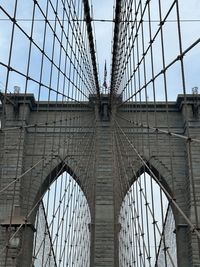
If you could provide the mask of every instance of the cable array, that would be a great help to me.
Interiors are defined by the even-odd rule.
[[[5,0],[0,5],[0,34],[2,38],[0,60],[0,213],[0,266],[63,266],[89,267],[102,245],[97,226],[95,230],[96,211],[95,200],[100,203],[98,207],[109,204],[109,211],[113,211],[112,239],[108,242],[120,245],[111,252],[119,256],[119,267],[142,266],[177,267],[176,238],[180,229],[184,234],[181,239],[190,237],[190,246],[197,248],[194,259],[200,261],[199,200],[197,189],[199,182],[199,168],[197,164],[200,150],[199,121],[199,98],[198,90],[194,88],[192,94],[188,94],[188,84],[189,76],[188,67],[192,62],[192,54],[197,52],[200,41],[199,35],[187,43],[183,27],[188,22],[199,22],[198,18],[194,20],[182,18],[181,10],[178,0],[171,0],[166,3],[160,0],[116,0],[114,19],[93,19],[90,14],[90,4],[88,0],[31,0],[26,3],[21,0],[15,0],[8,4]],[[114,23],[110,87],[109,94],[100,95],[94,28],[93,21]],[[108,182],[109,191],[114,195],[96,195],[100,187]],[[109,181],[99,175],[106,170],[113,171]],[[174,38],[173,49],[169,41],[171,32]],[[105,64],[104,75],[106,89],[107,68]],[[107,152],[108,163],[100,157]],[[169,101],[179,94],[176,104]],[[179,80],[175,84],[179,88],[174,89],[172,81]],[[99,150],[103,153],[99,157],[101,163],[97,162]],[[99,242],[95,244],[95,233]],[[94,180],[98,172],[99,180]],[[105,142],[107,137],[113,139]],[[98,119],[98,108],[101,113]],[[108,197],[106,201],[101,196]],[[106,103],[108,96],[110,103]]]
[[[126,177],[127,184],[126,188],[127,194],[123,202],[120,215],[121,230],[120,235],[120,266],[177,266],[176,258],[173,257],[172,244],[168,245],[165,227],[165,223],[168,219],[165,215],[166,211],[163,205],[166,195],[172,207],[177,209],[181,229],[188,227],[190,233],[194,233],[194,243],[198,245],[198,251],[200,251],[199,231],[198,196],[195,186],[198,182],[198,174],[193,162],[199,149],[199,134],[192,127],[198,124],[199,116],[198,106],[199,100],[198,89],[191,90],[188,86],[194,79],[189,66],[193,65],[196,69],[193,54],[199,53],[199,36],[196,32],[191,40],[187,38],[187,30],[183,23],[183,4],[176,0],[172,0],[167,3],[159,0],[153,1],[134,0],[126,1],[116,1],[114,35],[112,55],[111,86],[111,106],[117,104],[116,118],[112,115],[115,122],[116,155],[122,155],[117,163],[123,171],[121,175],[122,193],[122,200],[124,195],[123,177]],[[184,183],[184,189],[190,189],[184,194],[188,196],[183,202],[176,187],[180,183]],[[190,218],[184,209],[190,202],[195,214]],[[160,196],[156,195],[154,181],[159,185],[161,191]],[[176,119],[174,112],[181,110],[183,115]],[[187,163],[182,165],[178,163],[180,155]],[[177,105],[172,106],[172,102],[178,95]],[[135,178],[133,186],[129,178],[131,175]],[[160,246],[162,247],[164,261],[160,259],[161,251]],[[155,212],[159,210],[162,215],[158,216]],[[180,153],[180,147],[186,152]],[[155,172],[155,166],[161,169]],[[157,227],[161,221],[162,228]],[[175,237],[172,229],[170,235]],[[198,262],[200,255],[197,251]],[[166,175],[167,181],[162,179]],[[159,21],[156,25],[154,21]]]
[[[171,220],[172,226],[169,224],[167,229],[171,231],[170,232],[166,230],[166,224],[165,222],[168,218],[167,206],[169,203],[161,187],[155,181],[155,177],[152,175],[145,172],[143,167],[139,173],[135,172],[134,164],[131,158],[130,151],[127,151],[126,146],[127,141],[122,133],[117,126],[115,131],[116,153],[119,157],[117,163],[123,171],[120,176],[121,192],[121,197],[123,200],[120,212],[119,220],[121,227],[119,238],[119,256],[120,266],[158,266],[157,261],[164,261],[163,266],[177,266],[176,254],[174,254],[174,247],[170,246],[176,241],[175,236],[173,233],[174,220],[173,215]],[[129,178],[131,172],[126,169],[127,161],[130,165],[132,174],[135,178],[135,181],[132,185]],[[123,185],[124,175],[125,177],[126,186],[124,187]],[[160,253],[160,242],[163,248],[162,253]],[[166,233],[168,233],[168,238],[166,238]]]
[[[90,229],[91,217],[87,199],[92,193],[88,186],[90,173],[94,171],[90,163],[94,157],[94,131],[95,121],[89,95],[97,95],[97,102],[100,98],[93,31],[90,16],[90,9],[88,1],[83,0],[33,0],[26,3],[15,0],[11,5],[4,2],[0,4],[0,31],[6,44],[3,48],[0,58],[1,91],[0,96],[1,104],[1,160],[2,164],[0,192],[1,208],[3,218],[1,232],[5,237],[0,246],[0,266],[7,266],[19,264],[26,266],[31,259],[30,266],[90,266]],[[9,158],[15,160],[15,167],[10,166]],[[30,118],[27,109],[32,112],[34,117]],[[27,146],[27,151],[22,152],[25,142]],[[6,109],[9,104],[11,113]],[[23,20],[27,15],[30,20]],[[25,247],[29,247],[28,253]],[[29,243],[32,238],[33,244]],[[28,231],[30,235],[26,238]]]
[[[168,4],[162,3],[158,1],[130,1],[123,3],[120,1],[116,1],[115,28],[113,51],[113,58],[112,73],[111,79],[112,83],[112,92],[120,94],[123,98],[123,102],[132,101],[137,101],[134,99],[139,99],[139,93],[144,102],[147,97],[149,101],[167,100],[169,98],[174,99],[178,93],[185,94],[188,89],[186,86],[187,75],[184,69],[188,68],[186,59],[189,59],[191,50],[197,51],[200,40],[197,35],[195,40],[188,45],[184,41],[185,39],[181,17],[181,12],[179,6],[178,1],[172,1]],[[171,78],[171,70],[180,73],[179,84],[182,90],[174,89],[176,92],[172,92],[168,85]],[[173,40],[174,49],[166,45],[171,32],[173,35]],[[167,23],[173,20],[173,29]],[[158,25],[153,24],[156,17]],[[169,54],[170,50],[172,55]]]
[[[89,231],[90,217],[90,213],[87,201],[82,191],[72,177],[66,174],[62,174],[57,180],[53,187],[51,187],[51,191],[48,196],[44,196],[43,201],[39,210],[36,225],[38,230],[35,236],[35,244],[33,258],[33,265],[48,266],[52,264],[56,266],[89,266],[90,258],[90,235]],[[49,201],[53,201],[54,205],[52,207],[49,205]],[[54,195],[59,194],[59,198]]]
[[[98,81],[97,72],[93,72],[95,61],[94,56],[90,51],[91,35],[87,28],[90,22],[80,21],[76,20],[85,18],[85,12],[89,15],[89,11],[84,9],[85,1],[41,1],[32,1],[24,7],[21,2],[15,1],[15,5],[8,7],[5,3],[0,6],[0,16],[9,20],[5,23],[1,25],[9,32],[9,36],[3,32],[5,38],[9,45],[4,48],[5,52],[0,61],[2,78],[1,82],[4,86],[5,97],[17,84],[18,80],[20,83],[20,92],[33,92],[38,100],[51,98],[49,99],[53,100],[65,98],[67,100],[81,101],[88,100],[89,95],[98,91]],[[31,20],[25,23],[17,19],[25,13],[29,13]],[[36,21],[41,18],[44,22]]]

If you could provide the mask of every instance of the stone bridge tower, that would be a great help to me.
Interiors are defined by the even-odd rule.
[[[187,95],[187,105],[184,105],[183,96],[179,95],[176,102],[170,102],[168,108],[168,119],[170,127],[177,136],[171,136],[166,123],[166,105],[161,102],[157,103],[157,113],[158,129],[151,129],[147,124],[145,132],[129,122],[135,120],[137,103],[120,105],[117,109],[114,105],[110,114],[107,95],[102,96],[102,104],[100,113],[98,106],[95,101],[91,101],[91,105],[70,103],[63,104],[59,103],[36,102],[33,95],[22,95],[17,96],[11,95],[0,111],[1,126],[0,139],[0,184],[2,189],[13,182],[6,192],[0,194],[0,244],[1,250],[5,244],[9,225],[13,232],[20,226],[18,236],[21,248],[19,252],[14,245],[9,244],[7,255],[8,259],[7,266],[13,266],[13,259],[16,259],[16,267],[26,267],[30,265],[32,254],[33,239],[35,228],[35,217],[39,201],[55,178],[61,169],[68,171],[79,184],[86,195],[91,213],[91,267],[120,267],[118,261],[118,235],[120,228],[118,217],[122,201],[143,166],[131,143],[127,141],[127,145],[120,148],[125,158],[129,155],[126,166],[120,166],[116,161],[118,150],[115,138],[116,124],[120,126],[122,139],[124,133],[132,140],[136,134],[141,134],[143,145],[139,142],[136,147],[148,167],[145,171],[152,172],[169,195],[175,219],[178,260],[178,266],[185,267],[191,266],[196,267],[200,266],[198,240],[195,233],[198,229],[192,229],[174,205],[174,200],[195,226],[195,212],[200,215],[200,189],[199,185],[200,173],[200,147],[198,142],[191,142],[195,139],[200,140],[200,123],[198,106],[195,105],[192,95]],[[85,166],[88,162],[89,151],[85,151],[85,156],[81,158],[80,151],[84,150],[84,145],[80,142],[82,135],[88,135],[88,143],[95,135],[95,152],[92,156],[93,160],[90,164],[90,174],[84,172]],[[153,104],[148,103],[148,110],[149,122],[154,121],[154,111]],[[177,135],[186,136],[185,123],[189,124],[191,139],[181,138]],[[129,182],[124,181],[120,182],[118,178],[119,173],[123,175],[126,171],[129,175]],[[141,116],[145,116],[146,102],[140,105]],[[172,156],[165,141],[171,138]],[[0,266],[4,266],[5,252],[0,258]],[[28,220],[25,219],[29,210],[34,210]],[[87,179],[88,191],[84,187],[84,180]],[[67,150],[59,145],[67,142]],[[89,120],[95,122],[91,125],[87,125]],[[119,198],[119,191],[125,193]],[[74,154],[74,146],[78,147]],[[188,148],[192,159],[188,156]],[[191,180],[191,169],[192,171],[193,180]],[[187,121],[184,113],[187,112]],[[49,123],[45,124],[47,117]],[[171,156],[173,161],[168,160]],[[90,97],[94,100],[95,96]]]

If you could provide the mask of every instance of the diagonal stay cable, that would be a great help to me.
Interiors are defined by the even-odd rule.
[[[42,201],[41,203],[42,211],[44,215],[45,221],[45,227],[47,231],[48,236],[50,241],[51,249],[53,255],[55,267],[56,267],[58,266],[56,261],[56,257],[53,245],[52,244],[52,239],[50,233],[49,227],[48,226],[48,222],[47,215],[45,211],[44,203]]]
[[[167,219],[169,215],[170,204],[168,204],[168,205],[164,221],[163,225],[162,234],[160,240],[159,246],[156,257],[155,265],[156,267],[158,263],[158,259],[161,249],[162,242],[164,241],[163,236],[164,238],[164,233],[166,230]]]
[[[50,126],[54,125],[58,122],[60,123],[69,121],[75,119],[81,118],[80,114],[79,116],[76,116],[68,118],[55,120],[50,121],[48,120],[45,122],[30,124],[26,125],[18,126],[3,128],[0,129],[0,132],[4,132],[16,130],[20,129],[19,130],[31,128],[35,128],[43,126]],[[60,127],[59,125],[56,127]],[[84,115],[83,116],[84,118]]]
[[[117,118],[118,117],[134,125],[135,126],[142,128],[153,130],[154,133],[161,133],[165,134],[169,136],[177,137],[183,139],[187,142],[195,142],[200,143],[200,139],[198,139],[190,137],[180,134],[170,131],[159,129],[161,128],[151,126],[144,123],[139,123],[139,122],[127,119],[117,114]]]

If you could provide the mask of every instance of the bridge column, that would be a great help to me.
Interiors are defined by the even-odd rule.
[[[104,107],[99,114],[98,108],[96,106],[96,116],[98,121],[96,128],[96,153],[95,182],[95,194],[94,217],[93,227],[94,231],[94,237],[92,242],[93,246],[92,253],[95,255],[91,255],[91,267],[118,267],[118,256],[116,253],[118,245],[116,241],[116,235],[115,233],[116,229],[115,225],[114,206],[114,192],[113,185],[114,179],[113,152],[112,131],[107,108],[106,95],[103,95]]]
[[[188,180],[189,204],[188,202],[189,210],[189,216],[191,221],[196,227],[199,232],[200,230],[200,182],[199,184],[200,178],[200,159],[199,155],[200,149],[200,144],[195,142],[188,141],[187,145],[186,154],[187,154],[186,163],[188,170],[187,172]],[[195,139],[200,139],[200,134],[199,130],[200,126],[200,108],[199,99],[198,95],[187,95],[187,105],[184,106],[183,99],[182,100],[182,112],[185,128],[185,135],[189,136]],[[196,267],[200,267],[200,242],[195,233],[193,233],[189,227],[187,228],[189,243],[189,257],[190,266]]]
[[[92,266],[97,267],[116,267],[116,264],[114,262],[114,210],[113,187],[113,177],[112,154],[112,136],[110,126],[110,122],[98,122],[97,128],[96,147],[96,181],[95,204],[95,217],[94,234],[95,238],[94,245],[94,262]]]
[[[5,108],[5,113],[1,123],[3,129],[10,128],[10,130],[4,131],[1,134],[1,148],[3,152],[1,162],[2,162],[0,178],[1,190],[7,186],[6,192],[2,192],[0,198],[0,249],[2,254],[0,256],[0,266],[8,266],[6,267],[17,266],[27,266],[27,256],[30,260],[32,256],[30,233],[33,236],[33,230],[31,226],[24,221],[21,208],[21,179],[17,179],[23,172],[24,150],[26,134],[26,130],[18,128],[22,125],[22,121],[25,126],[29,115],[29,106],[25,104],[14,103],[6,103]],[[22,263],[19,259],[22,252],[22,246],[26,246],[26,264],[24,265]],[[26,244],[25,239],[30,241]],[[25,238],[26,234],[30,237]],[[24,225],[21,228],[20,225]],[[11,239],[14,234],[15,236]]]

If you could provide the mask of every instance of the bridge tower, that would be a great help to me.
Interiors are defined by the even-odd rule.
[[[164,255],[164,267],[200,267],[200,97],[197,87],[191,88],[199,83],[199,27],[195,27],[198,22],[199,1],[185,1],[115,0],[114,14],[110,15],[110,19],[99,19],[91,16],[90,0],[38,0],[26,1],[14,0],[12,1],[0,1],[0,198],[0,267],[38,267],[42,266],[77,267],[124,267],[159,266],[159,256]],[[107,68],[104,69],[104,94],[100,85],[96,40],[94,27],[97,22],[113,24],[113,34],[102,34],[107,28],[98,31],[100,43],[105,36],[105,43],[111,35],[112,49],[110,67],[110,85],[107,84]],[[166,228],[169,208],[174,220],[173,228],[168,233]],[[176,240],[176,246],[168,244],[166,237],[171,234]],[[99,58],[108,57],[105,52],[111,48],[103,47]],[[195,19],[184,19],[188,10]],[[168,209],[164,209],[165,199],[168,204]],[[191,31],[188,23],[194,23]],[[39,223],[43,231],[40,237]],[[42,210],[43,222],[39,221]],[[157,210],[161,214],[157,220]],[[172,252],[177,255],[173,259]],[[155,183],[157,189],[152,188]]]
[[[66,116],[75,117],[81,115],[81,121],[84,132],[80,133],[77,129],[76,121],[70,124],[70,131],[65,119],[62,126],[63,131],[59,133],[62,142],[74,127],[73,135],[77,142],[85,134],[94,134],[95,146],[93,159],[90,163],[90,172],[85,177],[84,168],[88,159],[89,150],[84,158],[78,159],[81,147],[75,154],[72,147],[73,143],[69,144],[67,152],[59,146],[58,133],[55,126],[49,125],[48,132],[44,131],[43,121],[46,114],[46,102],[41,103],[40,109],[36,111],[37,103],[32,95],[26,96],[25,106],[22,102],[23,94],[17,97],[11,96],[12,103],[6,101],[5,114],[1,114],[2,129],[1,134],[1,144],[4,149],[1,153],[1,159],[6,152],[6,157],[1,163],[1,186],[11,188],[6,191],[6,198],[2,191],[0,202],[1,216],[1,250],[5,245],[9,233],[16,234],[1,257],[0,266],[4,266],[7,256],[7,266],[18,266],[23,267],[31,265],[32,257],[33,238],[35,230],[35,222],[36,210],[26,219],[27,211],[36,207],[39,200],[64,164],[67,171],[72,174],[75,169],[73,176],[86,194],[91,213],[91,222],[89,226],[91,235],[91,267],[110,266],[119,266],[118,237],[120,229],[119,218],[119,212],[124,197],[130,186],[137,177],[135,176],[143,166],[141,162],[130,143],[125,146],[126,151],[132,159],[132,166],[128,159],[124,168],[117,164],[116,157],[119,157],[119,148],[116,144],[114,122],[119,125],[122,136],[127,134],[131,141],[136,133],[134,127],[130,126],[129,120],[134,120],[134,104],[124,105],[110,113],[107,94],[103,96],[103,111],[99,112],[99,106],[94,104],[90,108],[73,104],[66,104],[62,107]],[[159,182],[166,192],[172,207],[175,219],[177,247],[178,266],[199,266],[197,229],[188,224],[187,219],[195,224],[195,206],[199,215],[198,197],[199,161],[199,152],[194,140],[199,138],[199,119],[193,115],[194,101],[192,95],[187,95],[187,109],[190,115],[191,140],[186,140],[175,136],[173,140],[173,178],[170,170],[169,153],[166,141],[169,135],[163,120],[165,112],[165,105],[161,102],[159,106],[159,117],[162,124],[157,127],[163,131],[157,141],[152,133],[143,132],[143,142],[147,145],[149,134],[151,134],[151,155],[144,150],[142,155],[146,163],[146,171],[159,178]],[[179,95],[176,102],[170,103],[170,125],[180,132],[184,131],[185,120],[183,106],[183,97]],[[190,141],[192,155],[195,184],[191,185],[189,170],[189,161],[187,153],[187,145]],[[41,147],[45,137],[47,140],[43,164],[39,164]],[[36,137],[33,141],[34,121],[41,125]],[[129,174],[129,186],[125,179],[120,182],[119,174],[125,175]],[[95,118],[96,124],[92,126],[86,126],[86,122],[91,118]],[[59,105],[52,102],[50,106],[52,111],[59,111]],[[23,113],[24,125],[23,129],[18,127]],[[191,192],[194,185],[196,191],[195,203]],[[149,117],[153,117],[151,106],[149,103]],[[88,191],[84,187],[84,178],[88,179],[87,183]],[[49,123],[54,119],[49,114]],[[13,105],[14,101],[17,105],[17,112]],[[11,132],[5,129],[17,128]],[[52,152],[52,139],[55,145]],[[12,219],[9,215],[13,208]],[[15,188],[15,195],[13,195],[13,184]],[[119,191],[124,193],[120,198]],[[143,103],[140,108],[144,108]]]

